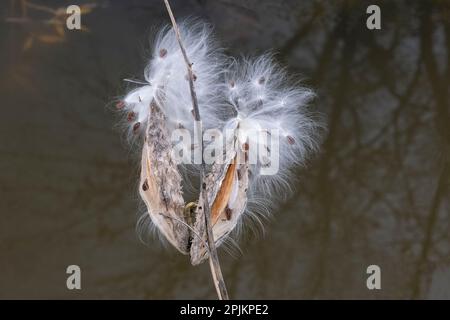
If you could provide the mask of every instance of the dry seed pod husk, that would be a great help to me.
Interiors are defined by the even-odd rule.
[[[248,177],[248,163],[241,161],[245,158],[244,151],[237,149],[240,151],[233,151],[230,156],[224,164],[213,164],[211,171],[205,178],[206,190],[208,196],[208,200],[211,205],[211,219],[213,235],[216,246],[219,246],[236,226],[245,209],[247,201]],[[200,196],[195,219],[194,229],[197,234],[203,236],[202,240],[198,236],[191,238],[192,244],[190,249],[191,263],[195,265],[199,264],[209,257],[208,251],[205,246],[206,238],[206,234],[203,207],[203,195]],[[237,143],[233,140],[233,144]]]
[[[145,203],[152,221],[158,228],[168,241],[182,253],[189,254],[189,230],[187,226],[179,221],[185,221],[184,216],[184,203],[181,186],[182,178],[172,157],[170,140],[165,117],[160,108],[153,99],[150,106],[151,110],[147,126],[146,137],[142,152],[140,185],[139,190],[141,197]]]

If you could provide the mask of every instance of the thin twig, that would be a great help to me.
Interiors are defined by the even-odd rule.
[[[208,245],[203,239],[203,237],[202,237],[187,223],[179,218],[170,216],[163,213],[158,213],[164,217],[175,220],[176,221],[182,224],[188,228],[196,236],[197,236],[202,243],[207,249],[209,253],[210,250]]]
[[[6,19],[5,17],[5,22],[12,23],[33,23],[34,21],[28,18],[16,17],[7,17]]]
[[[149,82],[145,82],[140,80],[136,80],[132,79],[124,78],[123,81],[137,84],[144,85],[151,85],[151,83]]]
[[[40,5],[28,2],[25,1],[25,3],[26,7],[37,10],[37,11],[41,11],[53,14],[56,14],[57,12],[57,11],[49,7],[42,5]]]
[[[184,47],[182,43],[177,23],[176,22],[168,0],[164,0],[164,2],[172,23],[174,31],[187,67],[189,84],[193,107],[193,111],[196,124],[195,127],[197,133],[198,143],[201,147],[200,151],[202,156],[201,177],[200,182],[202,196],[203,195],[205,222],[206,234],[210,253],[209,256],[210,268],[214,283],[219,299],[223,300],[227,300],[229,299],[221,269],[216,247],[215,244],[211,224],[210,208],[206,190],[206,186],[203,181],[206,175],[206,166],[203,155],[203,144],[201,120],[199,111],[197,98],[194,86],[194,78],[192,68],[192,64],[188,58]]]

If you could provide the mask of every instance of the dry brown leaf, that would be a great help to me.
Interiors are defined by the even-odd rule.
[[[85,4],[80,6],[80,10],[81,14],[87,14],[93,11],[94,8],[97,7],[97,4],[93,3],[94,4]]]
[[[58,35],[44,34],[40,35],[38,35],[36,36],[39,42],[45,43],[48,44],[53,44],[62,42],[66,39],[65,38]]]
[[[64,23],[58,22],[54,24],[54,28],[56,32],[59,36],[64,37],[65,33],[65,25],[62,24]]]
[[[29,50],[32,46],[34,41],[34,37],[31,35],[27,37],[23,45],[23,50],[25,51]]]

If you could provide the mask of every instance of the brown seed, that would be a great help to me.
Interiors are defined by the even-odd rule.
[[[227,206],[225,209],[225,213],[227,220],[230,220],[232,216],[232,210]]]
[[[261,157],[263,158],[262,161],[262,165],[263,167],[267,167],[270,166],[271,162],[269,158],[265,156]]]
[[[165,193],[163,192],[161,195],[161,197],[164,203],[167,210],[168,210],[168,199]]]
[[[133,126],[133,132],[136,133],[140,127],[140,122],[136,122]]]
[[[239,170],[238,168],[237,173],[238,180],[241,180],[242,178],[242,174],[240,168]]]
[[[121,100],[122,101],[117,102],[116,105],[116,109],[117,109],[119,110],[124,108],[125,104],[125,102]]]
[[[290,145],[293,145],[295,143],[295,139],[291,136],[287,136],[287,140]]]
[[[135,119],[135,113],[133,112],[129,112],[127,115],[127,121],[131,122],[132,121]]]
[[[258,81],[258,82],[260,85],[264,84],[266,79],[264,78],[266,77],[261,77]]]
[[[235,87],[235,83],[232,79],[229,83],[230,87],[233,88]]]
[[[161,50],[160,48],[159,55],[162,59],[163,58],[167,55],[167,50],[165,48],[162,48]]]
[[[198,80],[197,79],[197,78],[196,74],[192,73],[193,82],[194,81]],[[188,81],[189,81],[189,74],[186,74],[185,76],[185,80]]]
[[[152,100],[150,104],[151,112],[155,112],[155,110],[157,106],[155,100]]]
[[[149,187],[147,179],[146,179],[143,184],[142,187],[143,191],[147,191]]]
[[[248,151],[249,149],[249,145],[247,142],[242,145],[243,150]]]

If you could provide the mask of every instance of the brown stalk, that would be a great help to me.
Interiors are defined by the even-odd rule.
[[[216,247],[213,236],[211,221],[211,209],[209,205],[204,179],[206,176],[206,164],[203,155],[203,143],[201,121],[198,105],[197,97],[194,86],[194,75],[192,69],[192,64],[189,60],[182,42],[178,27],[169,3],[168,0],[164,0],[166,8],[171,20],[178,43],[187,67],[188,77],[193,109],[193,113],[196,124],[195,128],[202,157],[201,158],[202,162],[200,179],[201,193],[203,197],[204,215],[206,231],[207,241],[209,249],[209,259],[211,272],[219,300],[227,300],[229,299],[221,269]]]

